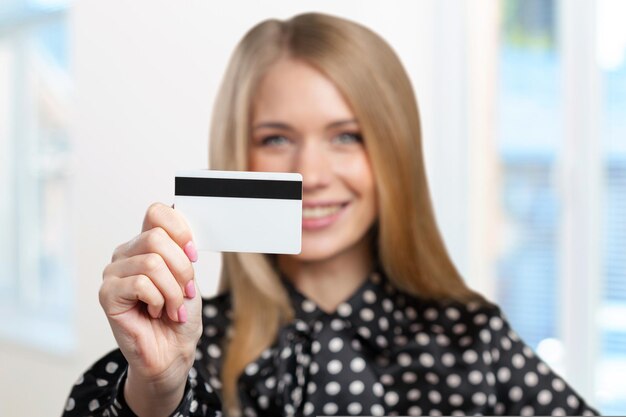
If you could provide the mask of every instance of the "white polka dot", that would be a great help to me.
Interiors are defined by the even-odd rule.
[[[68,411],[70,411],[74,409],[75,405],[75,401],[71,396],[67,401],[65,406],[65,410]]]
[[[559,406],[552,411],[552,416],[565,416],[566,414],[565,410]]]
[[[485,404],[487,399],[487,397],[485,393],[481,392],[477,392],[473,394],[472,399],[473,403],[479,406],[481,406]]]
[[[448,400],[451,406],[457,407],[461,406],[463,402],[463,398],[461,395],[457,394],[451,394]]]
[[[411,401],[417,401],[421,396],[421,392],[417,389],[411,389],[407,394],[407,398]]]
[[[446,315],[450,320],[455,321],[459,319],[460,317],[460,313],[458,309],[451,307],[446,309]]]
[[[309,415],[314,413],[315,409],[314,405],[310,402],[307,401],[304,405],[303,412],[305,415]]]
[[[377,404],[376,404],[371,407],[370,412],[371,412],[373,416],[380,416],[384,415],[385,412],[383,407],[381,405]]]
[[[314,354],[318,354],[321,349],[321,343],[317,340],[316,340],[312,342],[311,347],[311,352]]]
[[[381,383],[385,385],[393,385],[394,383],[394,379],[391,375],[387,374],[383,374],[380,378]]]
[[[378,322],[379,326],[379,328],[383,331],[384,331],[388,330],[389,326],[389,322],[387,318],[385,317],[381,317]]]
[[[562,392],[565,388],[565,384],[564,381],[559,378],[555,378],[552,382],[552,386],[554,390],[558,392]]]
[[[477,326],[481,326],[487,323],[488,319],[486,315],[484,314],[479,314],[475,316],[473,321]]]
[[[352,309],[350,305],[346,303],[343,303],[339,305],[337,309],[338,314],[343,317],[346,317],[350,315],[352,311]]]
[[[439,377],[434,373],[430,372],[426,374],[426,379],[431,385],[435,385],[439,383]]]
[[[521,410],[520,412],[521,416],[534,416],[535,412],[534,413],[534,408],[531,406],[524,406]]]
[[[503,349],[508,351],[509,350],[511,349],[512,345],[511,340],[507,337],[502,337],[500,342]]]
[[[310,300],[307,299],[302,302],[302,309],[306,312],[310,313],[314,311],[315,311],[316,307],[315,303]]]
[[[107,373],[112,374],[116,372],[119,366],[116,362],[108,362],[106,365],[105,369]]]
[[[387,298],[382,301],[383,310],[388,313],[390,313],[392,310],[393,312],[394,307],[393,303],[388,299]]]
[[[585,416],[594,416],[594,414],[591,410],[587,409],[584,410],[582,415]]]
[[[340,331],[344,329],[345,327],[344,323],[342,320],[338,319],[333,319],[330,324],[331,328],[335,331]]]
[[[208,317],[209,318],[213,318],[217,316],[218,311],[216,307],[212,305],[208,305],[204,307],[203,312],[204,316]]]
[[[477,370],[472,370],[469,374],[468,378],[469,382],[475,385],[477,385],[481,383],[483,378],[483,376],[481,372]]]
[[[221,354],[221,350],[220,349],[217,345],[213,344],[212,344],[208,346],[207,351],[208,355],[214,358],[219,358]]]
[[[515,354],[512,358],[512,363],[515,368],[520,369],[524,367],[525,363],[525,359],[523,355],[519,354]]]
[[[348,405],[348,413],[352,415],[359,415],[362,410],[362,405],[356,402],[353,402]]]
[[[198,407],[198,403],[197,400],[194,399],[190,404],[190,410],[192,413],[196,411]]]
[[[510,370],[507,368],[502,367],[498,370],[497,375],[497,379],[502,383],[506,383],[510,380],[511,374]]]
[[[459,335],[465,332],[466,330],[466,325],[462,323],[458,323],[453,326],[452,330],[454,334]]]
[[[492,330],[497,331],[501,330],[503,326],[503,322],[501,318],[499,317],[492,317],[490,320],[490,328],[491,326]]]
[[[572,395],[569,395],[567,399],[567,405],[574,409],[577,409],[579,405],[579,401],[576,396]]]
[[[209,393],[213,392],[213,389],[208,382],[205,382],[204,385],[205,391]]]
[[[75,385],[79,385],[83,383],[84,381],[84,375],[82,375],[76,380]]]
[[[490,386],[494,386],[496,382],[496,378],[493,372],[488,372],[485,377],[486,380],[488,385]]]
[[[328,363],[327,368],[328,372],[332,374],[337,374],[341,371],[343,367],[341,362],[338,360],[332,360]]]
[[[245,369],[245,373],[248,375],[254,375],[258,372],[259,368],[258,364],[254,363],[250,363]]]
[[[373,384],[372,389],[373,393],[378,397],[382,397],[384,393],[384,389],[382,384],[378,382],[377,382]]]
[[[491,333],[486,329],[484,329],[480,331],[479,336],[482,342],[486,344],[487,344],[491,342]]]
[[[428,397],[431,402],[435,404],[439,404],[441,401],[441,394],[437,391],[431,391],[428,393]]]
[[[384,336],[380,335],[376,337],[376,341],[377,345],[383,348],[387,347],[388,346],[388,342],[386,338]]]
[[[444,353],[441,358],[442,363],[446,366],[449,367],[450,367],[454,366],[455,362],[455,358],[453,354],[448,352],[449,353]]]
[[[350,393],[354,395],[358,395],[362,393],[364,389],[364,385],[362,381],[358,380],[356,380],[351,383],[350,382],[349,389]]]
[[[410,355],[406,353],[400,353],[397,358],[398,364],[399,364],[404,367],[407,367],[411,365],[412,361],[412,359]]]
[[[513,386],[509,391],[509,398],[513,401],[515,402],[520,400],[522,397],[522,395],[523,393],[521,388],[517,386]]]
[[[367,339],[369,339],[371,335],[371,331],[366,327],[362,327],[359,327],[358,332],[361,336]]]
[[[493,414],[498,415],[503,415],[505,411],[505,405],[502,403],[497,403],[494,410],[496,412]]]
[[[526,385],[530,387],[535,387],[538,383],[538,377],[536,373],[532,372],[529,372],[525,375],[524,380]]]
[[[423,353],[422,355],[421,353],[419,360],[421,365],[425,367],[432,367],[434,364],[434,359],[432,355],[428,353]]]
[[[447,385],[451,388],[457,388],[461,383],[461,379],[459,375],[455,374],[450,374],[446,379]]]
[[[447,336],[443,334],[440,334],[436,336],[436,341],[439,346],[445,347],[449,346],[450,342],[450,340]]]
[[[361,358],[357,357],[352,360],[350,364],[350,368],[353,372],[358,373],[364,370],[366,365],[365,361]]]
[[[371,290],[366,290],[363,294],[363,298],[365,302],[369,304],[373,304],[376,300],[376,294]]]
[[[339,352],[343,347],[343,342],[341,338],[337,337],[334,337],[329,343],[329,350],[332,352]]]
[[[286,359],[290,357],[292,355],[292,351],[290,347],[288,347],[288,346],[284,348],[281,353],[281,357],[282,359]]]
[[[319,370],[319,366],[317,362],[312,362],[309,368],[311,375],[316,375]]]
[[[420,416],[422,415],[422,411],[420,407],[418,406],[413,406],[408,409],[408,414],[412,416]]]
[[[529,359],[534,357],[535,356],[534,353],[530,347],[526,346],[524,346],[523,350],[523,354]]]
[[[476,362],[478,358],[478,357],[477,353],[473,350],[468,350],[463,353],[463,360],[468,364],[472,364]]]
[[[425,346],[429,344],[430,340],[430,337],[425,333],[421,332],[416,335],[416,339],[417,343],[423,346]]]
[[[402,376],[402,381],[408,384],[415,383],[417,379],[417,375],[413,372],[404,372]]]
[[[335,395],[339,393],[341,389],[341,387],[338,382],[333,381],[326,384],[325,390],[327,394],[331,395]]]
[[[267,388],[271,390],[272,389],[276,386],[276,381],[275,377],[271,376],[265,380],[265,384]]]
[[[545,375],[549,374],[550,372],[550,370],[548,366],[543,362],[539,362],[537,366],[537,369],[540,374]]]
[[[330,402],[332,403],[326,403],[323,407],[323,412],[328,415],[332,415],[336,413],[338,409],[338,406],[334,403]]]
[[[315,383],[313,382],[309,382],[307,386],[307,393],[310,394],[314,394],[317,389],[317,387]]]
[[[424,313],[424,316],[427,320],[432,321],[436,320],[438,316],[438,311],[432,308],[428,308]]]
[[[88,407],[89,411],[93,411],[99,408],[100,405],[98,400],[97,399],[93,399],[93,400],[89,402]]]
[[[96,385],[99,387],[103,387],[107,385],[108,385],[108,381],[104,379],[98,378],[96,380]],[[191,369],[193,369],[192,367]]]
[[[544,390],[540,391],[537,397],[537,401],[542,405],[546,405],[550,403],[552,400],[552,393],[548,390]]]
[[[411,307],[407,307],[405,311],[405,313],[408,319],[411,320],[415,320],[417,317],[417,313],[415,309]]]
[[[466,347],[472,344],[473,342],[473,341],[472,337],[468,336],[464,336],[458,342],[461,347]]]
[[[395,406],[398,402],[399,401],[399,397],[397,393],[392,391],[390,391],[385,394],[384,399],[386,404],[391,407]]]
[[[366,321],[370,321],[374,319],[375,315],[374,313],[371,309],[367,308],[363,308],[360,312],[360,316],[362,320]]]

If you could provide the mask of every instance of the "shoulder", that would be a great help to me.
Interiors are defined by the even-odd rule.
[[[424,330],[426,334],[434,335],[444,344],[451,342],[462,347],[468,347],[479,342],[489,345],[496,336],[504,331],[506,335],[512,332],[499,306],[488,301],[472,301],[466,302],[443,300],[435,300],[422,298],[406,294],[406,303],[405,314],[411,323],[410,327],[416,335]],[[514,339],[517,335],[511,335]]]

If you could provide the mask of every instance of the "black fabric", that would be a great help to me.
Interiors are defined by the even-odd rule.
[[[239,380],[239,394],[244,416],[386,415],[590,415],[598,414],[518,338],[497,306],[474,303],[441,303],[412,296],[398,290],[380,273],[372,273],[353,295],[330,314],[324,312],[285,281],[295,309],[295,320],[279,330],[276,342],[247,367]],[[221,416],[221,391],[220,374],[224,338],[228,331],[232,314],[229,294],[203,300],[204,333],[198,345],[195,364],[191,370],[183,402],[172,416]],[[84,416],[133,415],[120,397],[126,363],[117,349],[88,370],[74,387],[66,404],[65,417]],[[107,363],[116,363],[117,373],[107,373]],[[93,399],[98,399],[99,408],[90,410]]]

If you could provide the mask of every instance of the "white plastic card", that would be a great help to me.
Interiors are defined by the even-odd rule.
[[[201,170],[189,170],[176,172],[174,208],[182,213],[192,230],[197,249],[224,252],[243,252],[289,254],[299,254],[301,249],[302,207],[302,175],[297,173],[254,172]]]

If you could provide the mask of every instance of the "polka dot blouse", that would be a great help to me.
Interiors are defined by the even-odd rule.
[[[373,273],[355,293],[332,314],[324,312],[287,282],[296,315],[294,321],[280,329],[275,343],[246,367],[238,382],[240,401],[244,416],[395,415],[592,415],[597,413],[525,345],[511,328],[497,307],[474,304],[442,304],[417,298],[398,290],[381,274]],[[195,363],[189,373],[185,394],[173,416],[222,416],[220,372],[223,353],[222,344],[230,324],[230,295],[224,294],[203,302],[204,333],[198,344]],[[98,361],[76,382],[66,403],[64,416],[134,416],[122,397],[127,363],[118,349]]]

